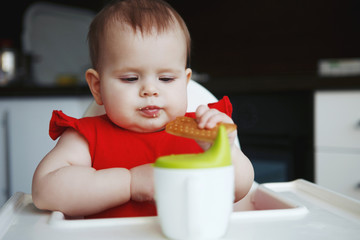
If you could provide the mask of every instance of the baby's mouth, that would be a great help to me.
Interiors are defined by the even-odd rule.
[[[159,116],[160,114],[161,108],[157,106],[145,106],[147,107],[142,107],[138,108],[138,111],[144,116],[150,118],[155,118]]]

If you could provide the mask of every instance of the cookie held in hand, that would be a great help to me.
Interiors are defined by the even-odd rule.
[[[226,129],[227,133],[229,133],[237,129],[237,127],[235,124],[225,123],[220,123],[215,127],[211,129],[202,129],[198,128],[198,124],[194,118],[187,117],[183,116],[184,117],[178,117],[174,120],[170,122],[166,125],[166,132],[167,132],[174,135],[193,139],[201,141],[209,142],[213,142],[215,139],[217,135],[218,129],[220,125],[224,125]]]

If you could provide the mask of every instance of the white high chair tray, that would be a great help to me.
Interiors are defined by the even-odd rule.
[[[234,205],[234,210],[227,233],[223,239],[274,239],[278,240],[285,239],[317,239],[353,239],[360,240],[360,202],[328,190],[304,180],[297,180],[292,182],[254,185],[249,195],[240,202]],[[62,213],[58,212],[41,211],[35,208],[30,195],[22,193],[17,193],[4,205],[0,212],[0,239],[86,239],[166,239],[162,234],[157,217],[119,218],[112,219],[80,220],[67,220]]]

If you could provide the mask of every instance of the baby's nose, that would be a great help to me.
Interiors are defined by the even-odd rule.
[[[144,85],[140,91],[140,96],[143,97],[157,96],[159,95],[159,91],[158,90],[153,84],[144,84]]]

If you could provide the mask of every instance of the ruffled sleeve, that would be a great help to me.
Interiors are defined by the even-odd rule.
[[[76,129],[78,124],[78,119],[66,115],[61,111],[54,110],[52,114],[52,117],[50,121],[49,134],[52,139],[55,140],[60,136],[61,136],[64,131],[68,128],[70,127]]]
[[[208,104],[209,108],[216,109],[226,114],[230,117],[232,116],[232,114],[233,110],[232,105],[228,97],[229,96],[224,96],[222,99],[217,102]],[[194,112],[188,112],[190,113],[186,113],[186,116],[190,117],[195,118],[196,116]]]
[[[229,96],[224,96],[221,100],[215,103],[212,103],[208,104],[209,108],[214,108],[226,114],[230,117],[232,117],[232,114],[233,110],[232,105],[228,97]]]

